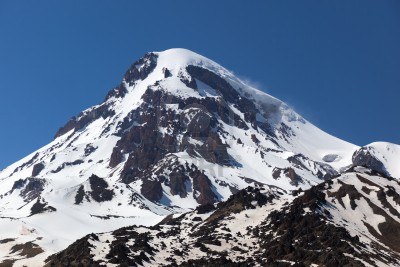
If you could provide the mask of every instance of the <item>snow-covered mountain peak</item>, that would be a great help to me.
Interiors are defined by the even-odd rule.
[[[160,65],[160,67],[173,69],[178,68],[183,68],[189,65],[202,66],[211,70],[221,70],[221,72],[230,73],[217,63],[209,59],[190,50],[182,48],[173,48],[169,49],[159,52],[152,52],[159,57],[158,58],[157,65]]]
[[[208,86],[198,79],[190,77],[193,76],[190,72],[197,71],[192,67],[200,68],[211,72],[224,80],[236,90],[239,94],[251,99],[263,105],[268,104],[272,104],[277,107],[284,105],[283,109],[288,110],[288,107],[281,101],[247,84],[235,76],[234,73],[226,69],[217,63],[203,56],[189,50],[181,48],[176,48],[158,52],[150,52],[133,64],[124,79],[127,84],[131,86],[133,85],[132,79],[136,81],[139,78],[147,83],[159,83],[168,79],[168,86],[164,86],[169,90],[175,88],[174,94],[179,87],[181,95],[192,96],[204,96],[204,92],[195,93],[184,87],[188,87],[192,89],[204,91]],[[135,72],[137,77],[132,77],[131,72]],[[178,81],[185,83],[181,85]],[[191,88],[195,86],[201,88]]]
[[[364,166],[364,162],[355,162],[353,153],[364,149],[329,135],[306,120],[281,101],[246,84],[229,71],[213,61],[188,50],[180,48],[148,53],[131,65],[119,85],[110,91],[103,102],[80,113],[60,128],[52,142],[10,166],[0,173],[0,218],[4,229],[0,234],[16,237],[8,246],[32,241],[48,254],[39,254],[41,258],[65,247],[76,238],[93,231],[102,232],[132,224],[153,225],[169,214],[193,210],[200,204],[212,204],[229,199],[235,193],[249,186],[270,188],[279,188],[280,192],[289,192],[300,189],[306,190],[340,174],[351,165]],[[391,174],[396,176],[391,167],[399,151],[397,146],[382,147],[378,145],[371,145],[386,161],[376,156]],[[21,228],[33,230],[29,235],[19,235]],[[64,229],[70,229],[69,236],[58,236]],[[40,227],[50,220],[57,222],[49,227]],[[386,154],[393,150],[393,160]]]

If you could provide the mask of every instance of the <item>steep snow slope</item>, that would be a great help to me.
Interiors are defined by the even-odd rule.
[[[87,233],[109,231],[114,228],[134,224],[153,225],[169,214],[191,210],[198,205],[227,200],[232,194],[250,185],[261,185],[275,186],[287,191],[301,188],[306,189],[336,175],[345,167],[351,165],[353,153],[358,147],[336,138],[322,131],[303,118],[281,101],[247,85],[227,70],[211,60],[185,49],[172,49],[161,52],[148,53],[131,66],[120,85],[109,92],[104,102],[80,113],[58,131],[54,140],[42,148],[0,172],[0,240],[15,239],[1,244],[3,253],[0,259],[21,259],[17,264],[24,264],[22,252],[11,248],[17,245],[31,242],[44,250],[31,259],[29,266],[36,260],[40,262],[48,255],[66,247],[72,241]]]

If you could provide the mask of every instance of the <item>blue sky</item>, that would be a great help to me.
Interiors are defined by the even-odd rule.
[[[188,48],[216,61],[270,94],[283,100],[293,107],[307,119],[329,133],[359,145],[383,140],[400,144],[400,0],[375,1],[371,0],[337,1],[318,0],[310,1],[105,1],[4,1],[0,2],[0,169],[49,142],[58,128],[74,115],[103,99],[108,90],[119,83],[124,73],[131,63],[148,51],[159,51],[174,47]]]

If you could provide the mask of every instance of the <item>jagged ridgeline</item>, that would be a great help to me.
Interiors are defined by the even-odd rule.
[[[53,141],[0,172],[0,248],[0,263],[33,266],[52,265],[106,264],[137,265],[201,265],[210,257],[215,258],[215,263],[232,265],[301,262],[301,255],[308,255],[303,262],[327,265],[394,264],[397,242],[387,235],[389,229],[397,231],[398,190],[395,183],[400,176],[399,160],[400,150],[398,146],[386,143],[375,143],[361,148],[325,133],[300,116],[283,102],[248,85],[226,69],[209,59],[185,49],[172,49],[161,52],[147,53],[130,67],[123,77],[122,82],[108,93],[103,102],[80,113],[58,130]],[[368,179],[382,179],[381,190],[366,183],[364,190],[351,182],[342,189],[328,189],[334,178],[340,183],[351,169],[358,167],[350,173],[360,173]],[[335,217],[333,207],[360,212],[356,228],[366,230],[364,241],[361,232],[353,231],[351,219],[340,213]],[[316,189],[318,203],[310,207],[305,201]],[[320,239],[329,232],[335,233],[334,244]],[[317,250],[326,251],[325,258],[317,257]],[[373,222],[366,221],[363,216],[375,216]],[[315,239],[316,244],[308,247],[306,241]],[[301,221],[305,231],[294,224]],[[178,245],[171,251],[171,242]]]

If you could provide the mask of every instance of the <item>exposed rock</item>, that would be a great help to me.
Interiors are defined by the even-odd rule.
[[[115,112],[106,104],[108,103],[104,103],[100,105],[81,113],[76,117],[71,118],[67,124],[60,128],[55,135],[55,138],[59,137],[63,135],[72,130],[77,131],[82,129],[88,125],[90,123],[100,118],[101,117],[105,118],[113,116]]]
[[[173,75],[171,73],[168,69],[169,68],[163,68],[164,78],[167,78]]]
[[[240,98],[239,93],[227,82],[222,78],[214,73],[204,68],[192,65],[186,66],[186,71],[193,77],[199,80],[208,85],[212,88],[219,91],[227,101],[233,103],[237,102]]]
[[[161,183],[159,181],[151,180],[143,180],[141,191],[142,195],[144,196],[151,201],[156,202],[160,200],[163,194]]]
[[[274,179],[278,179],[282,177],[282,175],[283,175],[290,179],[292,185],[298,185],[298,183],[302,181],[302,178],[298,175],[297,174],[294,169],[290,167],[286,168],[280,168],[276,167],[273,169],[272,176]]]
[[[95,266],[100,266],[100,263],[93,260],[93,257],[90,252],[91,247],[93,247],[89,241],[91,239],[96,238],[94,234],[83,237],[76,241],[64,250],[47,258],[45,266],[49,267],[58,266],[80,266],[84,267]]]
[[[0,239],[0,244],[3,244],[8,243],[16,240],[13,238],[6,238],[1,240]]]
[[[54,170],[50,171],[53,173],[57,173],[64,169],[65,167],[72,166],[80,165],[80,164],[84,163],[84,161],[79,159],[72,162],[65,162]]]
[[[84,156],[86,157],[93,153],[93,152],[97,150],[97,147],[95,147],[91,144],[87,144],[84,150]]]
[[[252,141],[256,144],[259,144],[260,142],[256,136],[254,135],[256,134],[252,134],[251,137]]]
[[[108,201],[112,200],[114,193],[112,189],[108,189],[109,185],[108,184],[104,179],[97,176],[93,174],[89,179],[90,184],[91,188],[91,196],[95,201],[100,202]]]
[[[120,84],[120,85],[113,89],[109,91],[105,98],[105,101],[113,97],[120,98],[124,97],[128,91],[123,83]]]
[[[213,191],[211,182],[207,176],[203,173],[197,170],[193,172],[189,175],[193,178],[193,188],[194,190],[193,195],[196,200],[200,204],[214,203],[218,198],[217,197]]]
[[[40,172],[44,169],[45,165],[42,163],[38,163],[34,165],[32,172],[32,177],[35,177],[40,174]]]
[[[197,90],[197,88],[198,90],[196,81],[194,80],[192,76],[188,75],[184,71],[180,70],[178,74],[179,79],[188,87]]]
[[[187,193],[186,184],[189,180],[189,177],[185,174],[185,170],[182,168],[178,168],[180,169],[176,169],[170,174],[169,181],[170,179],[169,185],[171,189],[171,194],[174,195],[178,195],[183,198],[187,196]]]
[[[353,166],[364,166],[371,169],[384,174],[388,174],[388,173],[384,166],[382,162],[377,159],[371,152],[372,151],[369,150],[374,148],[364,147],[354,152],[353,157],[352,155]]]
[[[85,194],[84,187],[82,184],[79,188],[75,197],[75,204],[77,204],[77,205],[83,202],[83,201]]]
[[[30,216],[32,216],[36,214],[47,212],[53,212],[57,210],[53,207],[48,205],[49,204],[40,197],[38,197],[36,202],[35,203],[31,208],[31,212]]]
[[[200,205],[197,207],[196,208],[197,213],[200,214],[204,214],[212,211],[216,209],[215,208],[214,204],[208,203],[206,204]]]
[[[133,86],[135,82],[136,81],[145,79],[154,69],[156,67],[157,59],[157,55],[153,53],[147,53],[140,59],[134,63],[132,65],[128,71],[126,73],[124,77],[124,80],[129,86]]]
[[[15,245],[11,248],[10,253],[15,254],[17,254],[25,258],[30,258],[35,257],[35,256],[44,252],[42,248],[36,244],[32,242],[28,242],[24,244],[19,244]]]
[[[228,153],[226,149],[227,145],[223,144],[221,139],[220,139],[219,135],[213,132],[210,132],[207,138],[201,147],[197,151],[204,159],[210,162],[219,164],[224,165],[228,165],[231,158]]]
[[[44,190],[45,180],[40,178],[28,178],[24,179],[20,179],[14,182],[11,192],[15,190],[21,189],[20,196],[23,197],[26,202],[29,202],[36,198],[38,198],[43,190]]]
[[[238,213],[246,209],[254,209],[257,207],[254,205],[261,206],[271,202],[275,197],[273,194],[269,195],[268,196],[260,192],[260,188],[255,188],[249,187],[239,191],[235,194],[231,196],[228,200],[224,202],[218,203],[217,210],[206,220],[209,222],[222,219],[229,216],[232,213]]]
[[[35,160],[39,157],[39,153],[36,153],[31,159],[24,163],[20,166],[19,166],[12,172],[15,173],[23,169],[23,168],[31,166]]]

